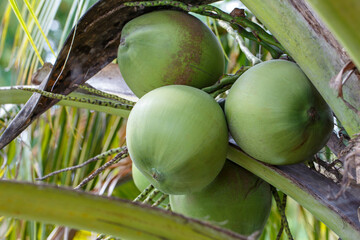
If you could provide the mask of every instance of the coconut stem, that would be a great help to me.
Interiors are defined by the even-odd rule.
[[[271,190],[274,198],[276,202],[278,210],[281,216],[281,226],[278,236],[280,235],[280,237],[283,230],[284,229],[287,235],[289,240],[293,240],[293,239],[289,226],[286,216],[285,211],[286,204],[286,200],[283,199],[283,202],[281,201],[278,193],[275,187],[271,186]],[[287,198],[287,195],[284,194],[283,198]]]
[[[213,93],[209,94],[214,98],[215,98],[219,95],[230,89],[232,85],[228,85],[224,87],[223,88],[218,90]]]
[[[95,161],[97,161],[103,159],[107,157],[125,150],[127,148],[125,147],[118,147],[120,148],[111,149],[96,156],[88,160],[81,164],[66,168],[55,171],[42,177],[37,178],[34,180],[38,180],[41,181],[46,179],[50,177],[58,174],[63,172],[75,170],[79,168],[81,168]]]
[[[104,92],[100,90],[85,86],[86,85],[79,85],[78,88],[82,89],[90,93],[93,93],[103,97],[117,101],[130,106],[134,106],[135,104],[135,102],[122,98],[116,95]]]
[[[248,19],[244,16],[233,16],[213,6],[209,5],[192,6],[178,1],[147,1],[145,2],[141,1],[139,2],[128,2],[124,3],[124,6],[128,6],[135,7],[137,6],[142,8],[145,7],[166,6],[170,6],[182,9],[182,10],[199,14],[228,22],[242,27],[244,29],[240,33],[241,35],[250,39],[248,35],[252,35],[251,40],[257,40],[258,43],[264,42],[267,44],[263,47],[269,48],[271,46],[272,53],[277,50],[278,56],[286,52],[280,43],[270,34],[265,31],[262,27]],[[246,31],[245,28],[250,28],[251,32]]]
[[[161,192],[159,193],[163,194],[161,196],[152,206],[153,207],[159,206],[164,200],[168,198],[168,195]]]
[[[285,225],[283,220],[282,219],[281,224],[276,240],[280,240],[282,233],[284,229],[284,225]],[[281,205],[284,210],[286,207],[287,200],[287,196],[288,195],[284,194],[282,200]]]
[[[88,103],[94,105],[110,107],[118,109],[130,110],[134,107],[131,105],[120,103],[116,103],[109,101],[103,101],[95,99],[95,100],[90,99],[86,98],[80,98],[69,96],[67,96],[60,94],[53,93],[34,88],[22,87],[16,87],[16,89],[27,91],[40,94],[43,96],[54,99],[63,100],[74,101],[72,102]]]
[[[128,155],[128,151],[126,147],[124,150],[117,154],[114,158],[107,162],[103,165],[97,169],[90,175],[86,178],[77,186],[73,189],[78,189],[80,188],[89,182],[102,172],[107,168],[112,165],[127,157]]]
[[[144,204],[151,203],[153,202],[153,198],[160,192],[158,189],[154,188],[154,190],[149,193],[143,202]]]
[[[231,75],[227,75],[224,77],[217,83],[213,85],[208,87],[202,88],[202,90],[210,94],[214,97],[229,89],[238,78],[246,71],[251,67],[243,67],[239,69],[236,74]]]
[[[140,201],[148,195],[154,188],[154,186],[150,184],[150,185],[141,192],[133,201],[134,202],[138,202]]]
[[[168,199],[168,195],[163,193],[150,184],[150,185],[133,200],[135,202],[141,202],[145,204],[150,203],[154,203],[150,206],[154,207],[156,207],[159,206],[167,197]],[[158,200],[154,202],[153,199],[153,198],[160,193],[160,196]],[[143,199],[145,200],[142,200]]]

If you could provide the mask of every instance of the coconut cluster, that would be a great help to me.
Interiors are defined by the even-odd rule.
[[[140,98],[130,113],[127,128],[127,144],[130,156],[134,163],[133,172],[134,181],[141,191],[150,184],[165,193],[170,194],[170,204],[173,211],[192,217],[201,219],[242,234],[249,235],[257,231],[261,233],[268,218],[271,207],[271,197],[270,186],[256,176],[226,159],[228,145],[229,131],[236,142],[247,154],[261,161],[277,165],[292,164],[307,160],[322,148],[328,140],[333,126],[331,110],[298,66],[292,62],[276,60],[269,61],[256,65],[242,75],[231,88],[225,103],[225,110],[208,94],[199,89],[213,84],[219,80],[224,72],[224,59],[220,45],[211,30],[198,19],[184,12],[165,10],[145,14],[130,21],[124,26],[118,53],[118,61],[121,73],[132,91]]]

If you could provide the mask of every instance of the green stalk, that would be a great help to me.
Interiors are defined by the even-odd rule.
[[[264,0],[241,0],[250,10],[271,32],[291,56],[299,65],[330,106],[347,131],[351,135],[360,132],[360,117],[353,111],[346,106],[342,99],[338,98],[335,90],[331,88],[329,82],[340,70],[344,64],[344,60],[341,59],[341,50],[333,42],[330,35],[319,26],[316,19],[302,1],[288,0],[290,1],[268,0],[265,5]],[[354,81],[353,83],[349,83],[345,96],[353,106],[359,107],[358,97],[360,93],[358,82]],[[345,14],[347,9],[341,10],[343,2],[339,1],[340,7],[337,9]],[[330,16],[336,21],[338,21],[337,16]],[[354,20],[353,25],[358,24],[359,21]],[[359,49],[359,41],[357,41],[357,49]],[[359,34],[358,27],[355,32]],[[353,11],[357,14],[354,6]]]
[[[331,199],[341,188],[331,180],[307,168],[304,164],[300,164],[276,167],[262,163],[250,157],[240,150],[235,146],[230,146],[227,157],[234,162],[258,176],[277,188],[292,198],[312,213],[315,217],[321,221],[340,236],[344,240],[360,239],[360,228],[356,214],[356,208],[358,207],[359,195],[355,191],[351,192],[347,192],[346,198],[341,197],[338,199]]]
[[[319,15],[323,21],[330,30],[341,44],[346,50],[354,62],[358,69],[360,69],[360,30],[359,32],[360,16],[359,12],[360,10],[360,1],[356,0],[336,1],[338,0],[307,0],[309,3]]]
[[[203,88],[201,89],[207,93],[213,93],[229,85],[231,86],[243,73],[249,69],[251,68],[249,67],[245,67],[241,69],[235,74],[233,75],[228,75],[224,77],[217,83],[211,86]]]
[[[9,87],[0,87],[0,105],[5,104],[24,104],[31,97],[32,93],[28,91],[13,88]],[[88,109],[96,111],[103,112],[123,117],[128,117],[130,111],[128,110],[106,106],[94,105],[90,103],[70,101],[64,100],[58,103],[59,105],[75,107]],[[111,102],[115,104],[119,102],[115,102],[117,101],[107,99],[92,95],[85,94],[77,92],[74,92],[68,95],[71,97],[82,98],[86,98],[90,100],[95,100]]]
[[[50,223],[60,225],[64,225],[79,229],[89,230],[114,236],[118,236],[127,239],[144,239],[148,240],[161,239],[187,239],[207,240],[240,239],[246,239],[245,237],[207,224],[199,221],[193,220],[171,212],[119,199],[108,198],[74,190],[51,186],[0,180],[0,214],[7,216]]]

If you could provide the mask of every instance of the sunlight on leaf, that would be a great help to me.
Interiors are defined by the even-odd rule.
[[[94,237],[94,233],[93,235],[91,232],[83,230],[79,230],[81,231],[77,231],[73,239],[74,240],[82,240],[91,239],[91,237]]]
[[[0,57],[2,54],[4,49],[6,36],[7,36],[7,31],[9,26],[10,18],[11,8],[10,4],[8,4],[5,11],[1,24],[2,25],[1,29],[2,29],[0,36],[1,34],[0,47]]]
[[[59,7],[62,0],[46,1],[42,0],[38,2],[36,7],[32,7],[35,9],[35,16],[38,16],[40,26],[41,25],[45,35],[48,35],[49,31]],[[32,74],[38,67],[40,61],[34,53],[33,51],[26,51],[26,59],[21,61],[21,70],[25,69],[28,70],[18,75],[18,82],[26,82],[26,84],[31,84],[31,78]],[[45,58],[47,56],[47,52],[44,52],[44,47],[47,46],[46,42],[49,42],[49,40],[46,36],[44,38],[39,28],[34,28],[35,23],[35,19],[30,15],[28,17],[28,25],[32,32],[36,46],[38,46],[40,54],[45,54]],[[18,60],[21,57],[18,55]],[[50,54],[54,56],[54,53]]]
[[[43,65],[44,62],[39,52],[37,47],[34,42],[32,37],[31,36],[31,35],[20,12],[17,4],[15,0],[10,0],[10,3],[14,12],[20,23],[27,36],[27,37],[31,44],[38,58],[42,65]]]
[[[2,178],[6,170],[5,166],[3,169],[0,169],[0,178]]]
[[[49,48],[55,57],[56,57],[56,55],[50,44],[50,43],[43,30],[41,27],[41,26],[31,6],[28,1],[29,0],[24,0],[24,1],[26,4],[31,15],[36,23],[36,24],[40,31],[43,37],[48,45]]]

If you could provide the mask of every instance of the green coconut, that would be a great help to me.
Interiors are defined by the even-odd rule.
[[[237,144],[248,154],[261,161],[276,165],[281,165],[297,163],[308,159],[318,152],[327,142],[333,129],[333,118],[331,110],[322,97],[299,67],[295,63],[281,60],[273,60],[256,65],[242,75],[231,88],[225,104],[225,112],[230,132]]]
[[[136,166],[154,187],[167,194],[184,194],[200,190],[212,181],[220,171],[225,161],[228,143],[228,132],[225,117],[221,108],[211,96],[200,90],[192,87],[180,85],[171,85],[156,89],[143,96],[136,104],[130,113],[127,125],[127,144],[130,156]]]
[[[202,88],[214,84],[222,75],[224,71],[224,57],[219,43],[211,30],[197,18],[186,13],[177,11],[166,10],[148,13],[140,16],[127,23],[123,28],[120,43],[118,50],[118,62],[123,78],[135,95],[139,97],[156,88],[166,85],[178,84],[192,86],[198,88]]]
[[[260,236],[268,218],[271,210],[272,197],[270,189],[270,185],[246,170],[230,161],[227,160],[222,170],[213,182],[201,191],[185,195],[170,195],[170,206],[173,211],[189,217],[200,219],[244,235],[250,235],[258,231]]]

